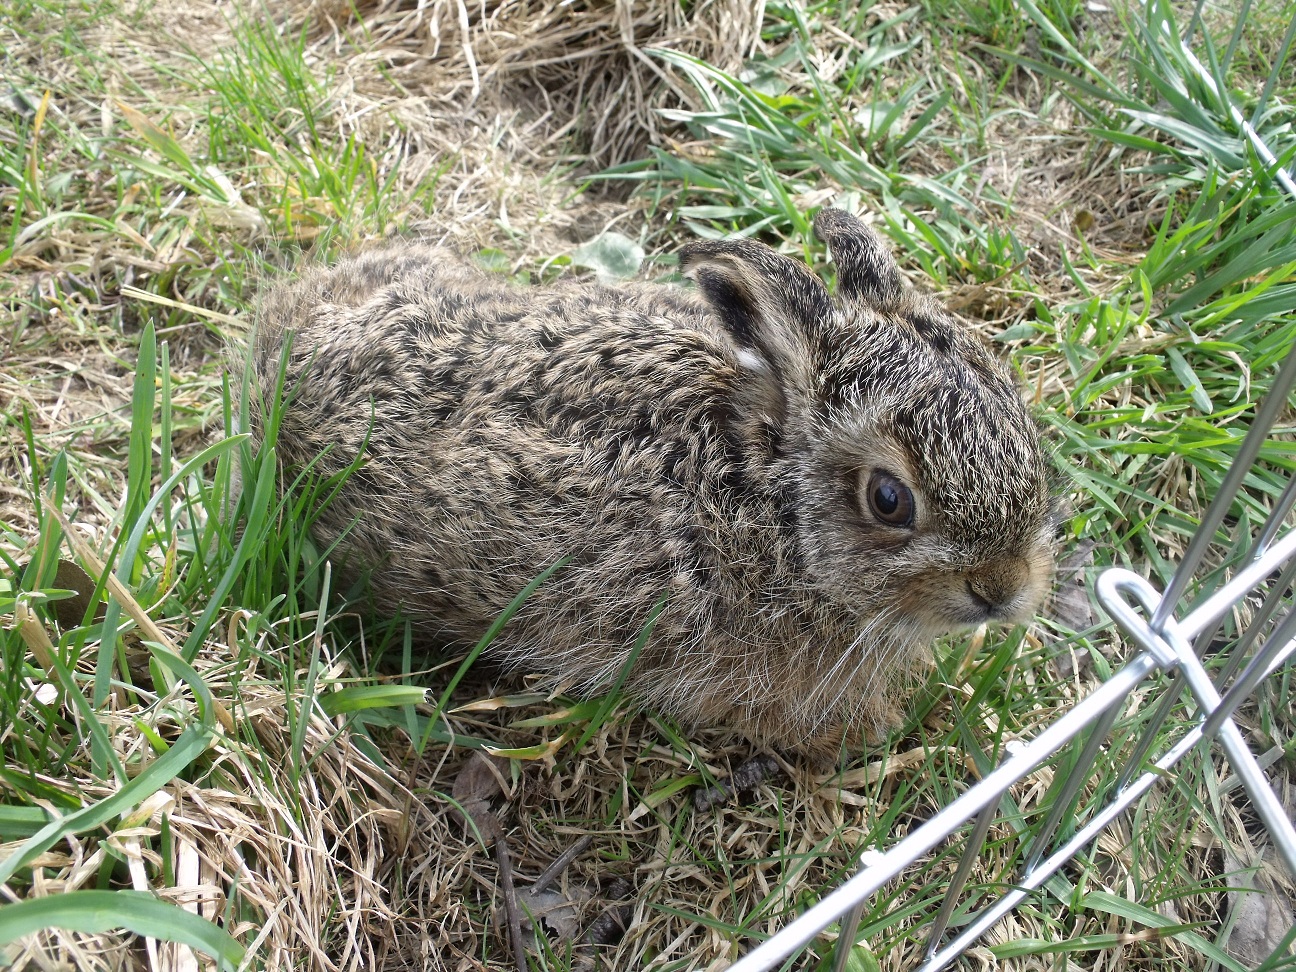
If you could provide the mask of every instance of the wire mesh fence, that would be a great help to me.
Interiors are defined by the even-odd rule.
[[[1096,580],[1096,599],[1138,651],[1120,670],[1028,741],[1006,744],[1003,760],[974,785],[890,847],[864,851],[857,874],[731,966],[731,972],[761,972],[796,954],[832,924],[838,924],[834,971],[845,969],[854,942],[868,936],[860,921],[872,897],[951,839],[964,848],[939,904],[924,919],[927,945],[920,972],[935,972],[953,962],[1005,915],[1045,887],[1109,826],[1159,786],[1175,799],[1173,768],[1189,754],[1213,749],[1231,774],[1214,782],[1219,792],[1242,789],[1259,826],[1289,875],[1296,879],[1296,833],[1291,814],[1267,781],[1264,766],[1284,755],[1281,745],[1257,758],[1232,716],[1266,680],[1296,656],[1296,614],[1292,593],[1296,575],[1296,531],[1287,524],[1296,499],[1296,478],[1276,497],[1257,490],[1250,476],[1267,440],[1290,433],[1290,393],[1296,381],[1296,345],[1285,357],[1267,396],[1260,403],[1222,483],[1163,592],[1140,575],[1124,568],[1109,568]],[[1242,1],[1221,50],[1203,31],[1204,0],[1198,0],[1178,45],[1198,84],[1215,99],[1260,168],[1296,202],[1291,150],[1277,154],[1259,133],[1296,37],[1296,10],[1292,14],[1263,89],[1245,115],[1224,82],[1253,2]],[[999,876],[988,885],[969,882],[976,864],[983,860],[992,830],[1015,836]],[[1013,799],[1013,786],[1035,777],[1052,782],[1037,811],[1024,812]],[[1235,511],[1241,502],[1268,509],[1260,528],[1247,536]],[[1265,968],[1291,953],[1295,928],[1275,946]],[[1206,762],[1203,772],[1216,773],[1216,763]],[[1089,787],[1095,779],[1111,780],[1106,786]]]

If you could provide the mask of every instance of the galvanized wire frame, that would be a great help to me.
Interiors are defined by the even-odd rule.
[[[1233,577],[1177,618],[1176,612],[1296,383],[1296,350],[1293,346],[1164,593],[1159,593],[1144,577],[1119,567],[1103,571],[1096,584],[1096,599],[1141,651],[1092,693],[1028,742],[1007,744],[1007,757],[982,780],[886,851],[866,850],[854,876],[730,967],[730,972],[762,972],[804,947],[832,923],[840,921],[834,971],[844,969],[869,898],[972,821],[964,852],[938,912],[928,928],[928,944],[920,972],[936,972],[963,953],[981,935],[1094,840],[1101,831],[1165,777],[1165,773],[1194,748],[1219,745],[1291,877],[1296,878],[1296,830],[1230,715],[1259,684],[1296,655],[1296,613],[1289,595],[1296,577],[1296,529],[1283,529],[1296,500],[1296,477],[1290,479]],[[948,942],[942,941],[987,835],[1012,787],[1074,742],[1082,747],[1072,771],[1054,784],[1055,797],[1017,872],[999,877],[1007,892],[984,908]],[[1170,673],[1171,681],[1103,803],[1083,827],[1055,847],[1051,843],[1134,689],[1157,673]],[[1296,14],[1250,120],[1219,89],[1210,73],[1190,51],[1187,58],[1199,80],[1228,107],[1231,119],[1276,180],[1296,200],[1296,183],[1255,130],[1296,37]],[[1222,666],[1213,680],[1200,659],[1234,608],[1268,581],[1268,591],[1248,625],[1225,650]],[[1185,689],[1194,704],[1197,721],[1154,759],[1148,758],[1171,711],[1184,703]],[[1218,74],[1223,76],[1237,46],[1252,0],[1243,0]],[[1197,29],[1204,0],[1199,0],[1185,35],[1185,46]]]

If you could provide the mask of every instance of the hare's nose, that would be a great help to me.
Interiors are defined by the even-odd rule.
[[[1013,619],[1021,608],[1022,597],[1028,584],[1030,571],[1026,562],[1018,558],[1008,558],[976,568],[967,575],[966,584],[967,592],[980,610],[984,611],[987,617],[1003,620]]]

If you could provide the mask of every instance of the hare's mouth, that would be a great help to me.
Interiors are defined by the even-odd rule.
[[[902,609],[938,633],[952,632],[969,628],[988,622],[1015,624],[1030,621],[1043,598],[1045,585],[1032,571],[1012,572],[988,572],[984,570],[961,572],[922,579],[908,585],[902,600]]]
[[[1015,592],[1006,598],[996,597],[983,589],[979,590],[971,579],[965,581],[965,587],[969,609],[968,624],[978,624],[989,621],[1009,623],[1023,623],[1033,618],[1036,601],[1028,596],[1028,592],[1022,591]]]

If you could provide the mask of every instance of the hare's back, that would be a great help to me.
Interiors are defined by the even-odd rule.
[[[394,491],[401,480],[468,476],[468,465],[496,468],[508,455],[524,466],[581,458],[579,465],[607,476],[641,453],[678,452],[670,443],[709,429],[723,433],[725,403],[738,374],[732,351],[703,302],[680,288],[635,284],[612,288],[578,281],[529,288],[480,271],[436,248],[404,248],[354,256],[327,270],[311,272],[270,294],[263,307],[256,340],[255,368],[264,394],[273,393],[283,350],[290,340],[284,383],[287,399],[281,415],[280,453],[289,465],[301,467],[328,451],[317,467],[324,473],[348,464],[361,452],[396,472],[389,484]]]
[[[728,413],[739,368],[704,305],[685,290],[645,285],[608,287],[577,282],[528,288],[482,274],[441,251],[426,250],[394,271],[383,267],[380,254],[361,257],[287,286],[268,300],[272,337],[259,347],[264,368],[292,334],[278,442],[279,454],[290,469],[312,468],[325,476],[358,465],[316,524],[317,537],[325,546],[344,536],[338,555],[371,568],[375,594],[394,603],[399,592],[422,590],[422,612],[443,619],[488,619],[543,567],[578,550],[597,551],[604,574],[669,575],[680,563],[679,537],[694,537],[711,517],[701,512],[734,501],[734,470],[744,462]],[[722,499],[698,500],[709,489]]]

